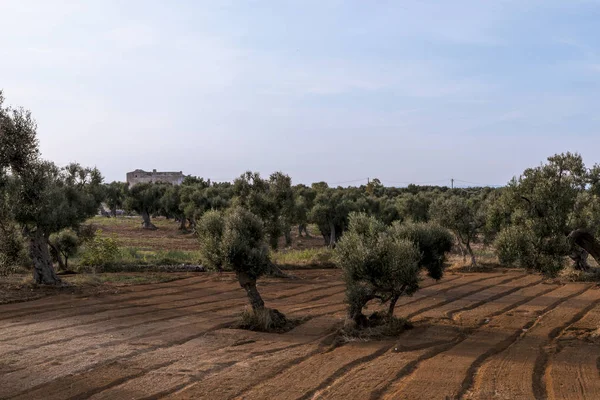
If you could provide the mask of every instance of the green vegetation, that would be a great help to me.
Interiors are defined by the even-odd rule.
[[[260,322],[261,326],[270,326],[277,329],[286,325],[287,321],[284,315],[275,310],[265,308],[264,302],[256,286],[257,279],[267,273],[271,267],[269,252],[265,239],[264,224],[260,218],[241,206],[235,206],[223,214],[216,211],[205,213],[198,223],[198,234],[201,245],[201,257],[207,266],[218,269],[229,268],[234,271],[241,287],[246,291],[254,315],[253,319]]]
[[[331,249],[324,247],[320,247],[318,248],[283,250],[277,252],[273,252],[271,256],[273,262],[278,265],[284,267],[288,266],[295,268],[331,268],[335,267],[335,263],[333,261],[333,253]]]
[[[442,278],[444,263],[444,255],[450,245],[449,234],[434,226],[414,225],[406,229],[399,226],[388,227],[377,219],[364,213],[352,213],[349,217],[349,229],[338,243],[335,252],[336,259],[343,272],[347,287],[346,296],[348,307],[348,318],[358,329],[394,321],[394,312],[397,300],[403,295],[411,295],[419,289],[420,269],[425,268],[437,279]],[[382,319],[379,314],[366,317],[363,313],[363,308],[372,300],[377,300],[382,304],[390,303],[386,317]]]
[[[454,242],[474,267],[480,254],[489,259],[489,251],[477,248],[480,243],[492,247],[501,263],[538,271],[554,277],[570,263],[578,270],[592,273],[596,267],[588,263],[588,255],[600,261],[600,243],[596,238],[600,233],[600,164],[587,168],[580,155],[568,153],[550,156],[546,163],[526,170],[503,188],[452,189],[444,187],[410,185],[406,188],[386,187],[377,178],[360,187],[331,187],[323,181],[310,185],[293,185],[290,176],[278,171],[264,180],[257,172],[247,171],[233,182],[212,182],[199,177],[186,177],[181,186],[145,183],[131,187],[117,182],[104,184],[100,171],[74,164],[61,168],[39,157],[36,124],[30,112],[5,106],[0,92],[0,274],[7,274],[22,266],[31,268],[36,283],[55,285],[62,283],[52,264],[64,270],[70,265],[77,267],[118,268],[122,266],[197,263],[200,258],[211,268],[233,268],[239,275],[239,261],[232,258],[234,253],[253,262],[245,266],[255,282],[264,269],[275,271],[270,257],[278,264],[297,267],[330,266],[331,251],[317,247],[306,228],[313,224],[329,249],[335,249],[349,232],[351,214],[360,213],[378,233],[372,236],[353,231],[353,241],[372,241],[373,248],[363,255],[400,268],[391,261],[384,261],[381,246],[406,257],[403,269],[409,270],[413,260],[407,249],[398,244],[404,240],[417,249],[419,266],[427,269],[430,277],[441,277],[444,257]],[[86,220],[97,214],[103,203],[102,214],[113,218],[94,218],[92,223],[105,231],[95,235]],[[120,207],[142,218],[115,218]],[[389,293],[376,296],[395,298],[397,288],[384,288]],[[294,227],[308,246],[293,240]],[[245,221],[234,229],[233,214]],[[270,246],[270,252],[263,248],[263,240]],[[286,249],[277,251],[283,242]],[[406,281],[407,289],[414,286]],[[438,225],[421,225],[432,222]]]

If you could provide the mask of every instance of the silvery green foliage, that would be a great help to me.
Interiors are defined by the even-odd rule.
[[[586,169],[580,154],[565,153],[549,157],[547,163],[534,168],[526,169],[521,176],[511,181],[498,200],[502,208],[511,212],[507,216],[497,220],[499,234],[496,244],[498,255],[502,260],[538,270],[550,275],[554,275],[564,266],[565,256],[569,255],[570,247],[566,237],[573,229],[587,226],[590,221],[597,218],[596,214],[595,195],[592,191],[587,192],[591,172]],[[584,218],[585,213],[589,213],[590,219]]]
[[[419,265],[420,255],[417,248],[408,240],[399,238],[393,235],[392,228],[387,227],[375,218],[362,213],[352,213],[349,217],[349,228],[337,245],[335,251],[335,257],[344,274],[347,285],[347,299],[350,317],[360,323],[363,308],[367,302],[373,299],[377,299],[384,303],[391,301],[395,304],[400,295],[413,293],[419,288]]]

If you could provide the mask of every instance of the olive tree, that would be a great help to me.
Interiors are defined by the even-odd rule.
[[[230,183],[212,183],[209,181],[205,181],[201,178],[197,178],[186,183],[186,179],[181,187],[180,207],[185,217],[189,222],[192,229],[196,229],[196,223],[204,213],[210,210],[223,210],[229,207],[233,193],[232,188]]]
[[[429,211],[432,200],[430,196],[422,192],[416,194],[408,193],[398,198],[397,203],[398,212],[403,218],[415,222],[427,222],[430,218]]]
[[[502,203],[505,209],[510,209],[509,217],[499,219],[500,231],[496,244],[499,257],[503,260],[514,262],[528,268],[539,270],[549,275],[555,275],[564,265],[565,257],[571,254],[579,267],[584,268],[585,263],[579,262],[582,254],[572,254],[575,245],[594,251],[594,240],[587,240],[588,235],[592,237],[591,233],[584,234],[576,230],[587,227],[583,220],[585,210],[593,211],[593,182],[588,196],[584,194],[590,181],[590,172],[586,169],[580,154],[564,153],[549,157],[546,163],[537,167],[526,169],[520,177],[512,180],[498,201]]]
[[[177,185],[171,185],[173,186],[166,187],[160,200],[160,205],[161,213],[167,217],[176,219],[179,223],[179,230],[184,231],[186,230],[186,220],[185,214],[181,206],[182,204],[182,187]]]
[[[56,284],[61,282],[54,270],[49,250],[49,243],[50,235],[68,228],[76,229],[79,225],[92,216],[96,214],[102,198],[102,176],[97,169],[84,168],[77,164],[72,164],[63,168],[59,168],[51,162],[43,161],[36,161],[28,169],[12,175],[8,183],[11,212],[15,221],[22,227],[24,236],[29,241],[29,252],[33,265],[34,282],[44,284]]]
[[[260,218],[241,206],[236,206],[224,213],[213,211],[206,212],[199,220],[197,229],[203,262],[208,266],[219,269],[228,267],[234,271],[240,285],[246,292],[250,303],[254,312],[262,311],[264,307],[264,302],[256,286],[257,279],[268,272],[270,265],[269,250],[265,240],[264,225]]]
[[[53,259],[59,264],[59,268],[64,270],[68,269],[68,259],[76,254],[81,243],[79,238],[73,230],[67,229],[60,232],[52,234],[49,239],[49,245]]]
[[[126,209],[137,212],[143,218],[142,227],[145,229],[154,230],[158,228],[151,222],[151,216],[157,213],[161,210],[161,200],[168,186],[167,184],[151,183],[140,183],[128,188],[126,195],[125,204]]]
[[[117,209],[123,208],[126,195],[126,191],[127,183],[114,181],[109,184],[106,184],[104,188],[104,200],[111,213],[113,217],[117,217]]]
[[[266,234],[267,234],[270,247],[277,250],[279,238],[284,234],[286,239],[286,244],[291,244],[291,238],[290,234],[292,221],[294,216],[294,194],[291,183],[291,178],[280,172],[273,173],[268,180],[262,179],[259,173],[248,171],[235,180],[233,189],[236,196],[235,203],[247,209],[259,217],[264,221]]]
[[[297,225],[299,236],[305,235],[306,237],[310,237],[307,227],[309,220],[309,214],[314,202],[314,200],[317,194],[315,190],[303,184],[300,184],[293,187],[294,195],[293,218],[293,222]]]
[[[432,219],[444,227],[449,229],[455,234],[461,245],[464,245],[471,259],[471,265],[476,267],[477,263],[471,244],[478,240],[478,236],[485,225],[486,218],[481,206],[481,202],[476,199],[468,199],[454,195],[449,197],[441,197],[435,200],[431,205],[430,212]]]
[[[348,217],[350,213],[358,209],[356,201],[349,196],[343,189],[337,189],[323,188],[317,195],[314,201],[314,205],[310,213],[310,220],[317,224],[326,244],[333,249],[348,225]]]
[[[399,238],[392,234],[391,229],[375,218],[364,213],[352,213],[349,217],[349,228],[337,244],[335,251],[335,257],[343,272],[347,287],[346,292],[346,299],[348,303],[348,318],[359,326],[364,326],[368,324],[368,320],[363,313],[363,309],[369,301],[376,299],[383,303],[389,303],[388,312],[389,317],[393,316],[396,303],[400,296],[413,294],[419,287],[419,265],[420,255],[418,249],[411,241]]]
[[[442,278],[445,267],[446,254],[451,250],[454,242],[452,235],[448,230],[434,223],[405,223],[395,222],[392,227],[392,233],[396,238],[408,240],[414,244],[418,250],[420,255],[419,264],[421,268],[425,269],[430,277],[437,280]]]

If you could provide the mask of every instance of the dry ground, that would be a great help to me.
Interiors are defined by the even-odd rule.
[[[582,283],[558,284],[544,282],[541,277],[514,271],[483,273],[450,273],[440,282],[426,280],[420,293],[399,302],[396,315],[410,317],[416,326],[394,340],[374,342],[351,342],[334,348],[333,333],[344,317],[344,286],[337,270],[299,271],[300,280],[264,279],[259,286],[268,305],[292,316],[312,318],[286,334],[264,334],[226,328],[235,320],[247,301],[232,275],[204,274],[177,281],[129,288],[127,292],[88,298],[65,294],[24,303],[0,305],[0,398],[35,399],[319,399],[439,399],[454,398],[477,399],[600,399],[598,326],[600,322],[600,291],[595,285]]]

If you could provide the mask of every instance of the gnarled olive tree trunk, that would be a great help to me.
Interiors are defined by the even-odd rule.
[[[63,262],[62,255],[59,249],[49,240],[48,241],[48,245],[50,246],[51,254],[57,261],[59,266],[59,270],[63,270],[63,271],[67,269],[66,264],[67,260],[65,257],[65,262]]]
[[[336,235],[335,226],[333,222],[332,221],[329,223],[330,229],[330,236],[329,247],[333,249],[335,247],[336,239]]]
[[[179,230],[184,231],[186,231],[186,225],[187,219],[185,217],[181,217],[180,222]]]
[[[256,279],[252,277],[246,273],[242,272],[237,272],[236,274],[240,285],[246,292],[251,305],[254,311],[260,310],[264,309],[264,302],[258,291],[256,287]]]
[[[38,230],[30,236],[29,250],[33,265],[33,274],[34,282],[38,284],[56,285],[61,283],[61,279],[56,274],[53,267],[48,246],[48,238],[40,231]]]
[[[155,230],[158,228],[153,224],[152,224],[150,216],[148,212],[146,211],[145,211],[141,213],[142,219],[143,219],[142,226],[144,229]]]
[[[571,252],[570,256],[575,263],[575,268],[581,270],[586,271],[590,269],[587,259],[588,253],[600,264],[600,242],[597,241],[591,233],[583,229],[576,229],[569,234],[567,238],[568,241],[571,246]]]

